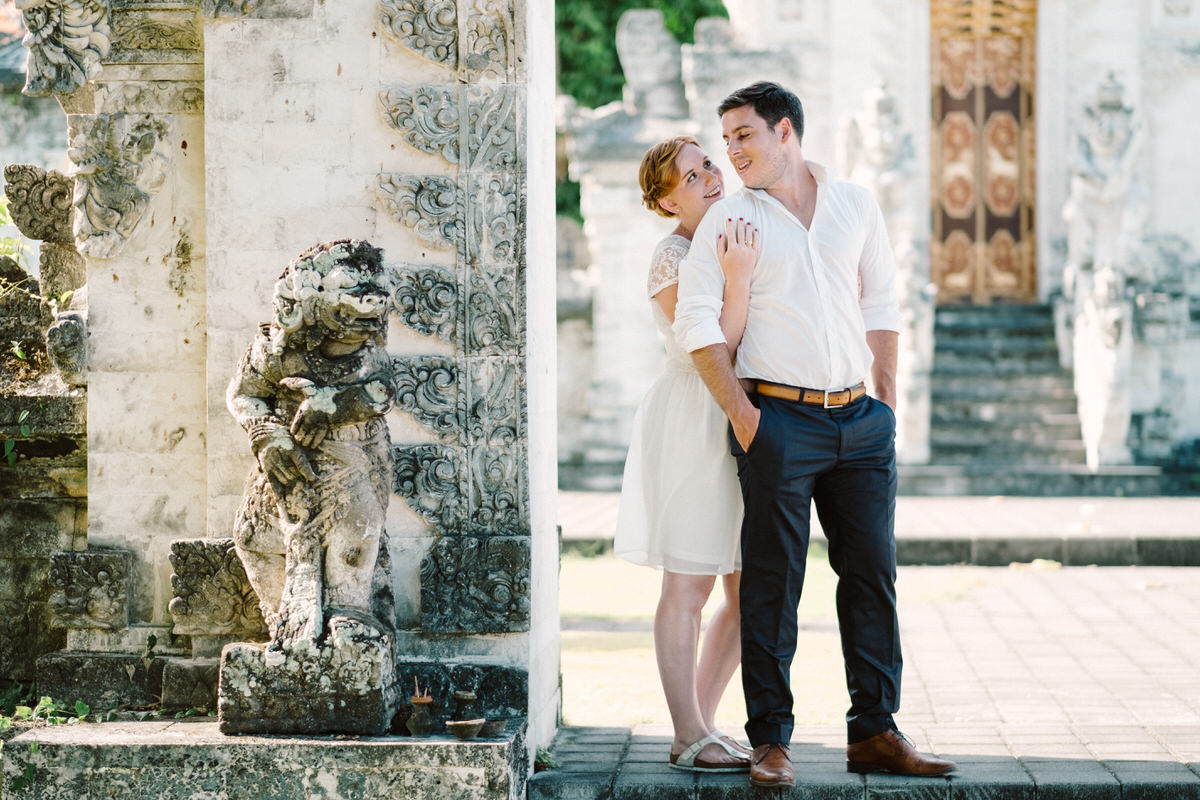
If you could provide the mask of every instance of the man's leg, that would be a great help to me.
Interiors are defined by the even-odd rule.
[[[896,576],[894,530],[895,497],[897,481],[894,446],[894,417],[884,404],[872,399],[862,401],[834,415],[842,430],[842,447],[836,468],[818,478],[814,491],[815,506],[829,541],[830,564],[838,576],[837,606],[851,707],[847,714],[848,742],[861,742],[895,726],[891,716],[899,707],[902,661],[894,587]]]
[[[752,746],[790,742],[794,722],[789,674],[797,639],[797,608],[803,585],[809,530],[812,486],[820,467],[833,463],[829,455],[818,457],[816,453],[832,454],[837,429],[816,417],[806,416],[797,405],[770,398],[755,398],[763,412],[759,429],[747,454],[734,444],[745,507],[741,541],[743,569],[740,589],[743,686],[748,716],[746,731]]]

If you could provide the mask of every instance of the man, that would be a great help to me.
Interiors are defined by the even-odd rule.
[[[797,96],[773,83],[758,83],[731,94],[719,107],[729,159],[747,188],[713,205],[700,225],[681,270],[674,332],[729,418],[746,511],[742,531],[743,571],[740,590],[743,682],[748,714],[747,733],[754,748],[750,778],[757,786],[792,786],[795,777],[788,751],[794,721],[789,673],[797,636],[796,611],[803,583],[812,502],[828,539],[830,562],[838,576],[837,605],[849,693],[847,769],[854,772],[884,771],[909,775],[943,775],[956,765],[918,753],[896,729],[892,716],[899,704],[901,653],[895,607],[895,383],[899,314],[894,286],[895,266],[879,206],[864,188],[832,180],[826,169],[802,156],[803,112]],[[735,367],[730,365],[719,323],[723,283],[715,249],[726,219],[744,220],[760,229],[760,254],[751,283],[748,318]],[[865,396],[864,380],[869,372],[876,397]]]

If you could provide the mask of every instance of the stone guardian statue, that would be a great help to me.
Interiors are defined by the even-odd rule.
[[[290,263],[275,286],[271,320],[263,325],[241,361],[227,391],[227,405],[247,435],[256,458],[234,526],[235,547],[260,601],[271,639],[267,645],[231,644],[223,654],[219,705],[223,732],[382,733],[389,723],[394,694],[394,633],[372,602],[372,587],[382,538],[391,483],[390,443],[385,417],[393,395],[390,362],[384,348],[391,287],[380,250],[363,241],[342,240],[315,245]]]

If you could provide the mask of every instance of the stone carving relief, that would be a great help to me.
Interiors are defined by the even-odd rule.
[[[431,632],[504,632],[528,630],[530,606],[530,545],[528,537],[467,537],[447,536],[436,542],[421,564],[421,589],[422,629]]]
[[[454,447],[430,444],[428,445],[398,446],[393,449],[393,491],[405,500],[408,505],[440,533],[458,532],[467,516],[468,502],[462,488],[462,450]]]
[[[85,551],[58,551],[51,554],[49,581],[51,589],[49,603],[55,627],[118,630],[128,625],[130,578],[132,555],[128,552],[112,550],[89,550]]]
[[[482,446],[470,448],[470,524],[468,530],[473,534],[519,534],[523,532],[521,505],[521,475],[525,467],[524,449],[514,444],[507,447]]]
[[[74,238],[79,251],[89,258],[109,258],[116,254],[138,225],[152,197],[164,184],[169,158],[166,150],[169,127],[166,120],[150,115],[100,114],[93,116],[70,116],[68,155],[74,165]]]
[[[47,242],[64,243],[73,242],[70,215],[73,186],[72,180],[56,171],[48,171],[33,165],[10,164],[4,167],[5,193],[11,203],[9,207],[13,222],[26,237]]]
[[[477,354],[498,354],[519,352],[522,330],[518,323],[516,304],[516,270],[510,267],[481,265],[470,273],[468,284],[467,321],[467,345],[469,352]]]
[[[199,113],[203,112],[204,96],[203,84],[199,82],[173,81],[158,81],[140,82],[108,82],[97,84],[95,91],[95,108],[98,113]]]
[[[75,91],[100,73],[102,59],[109,54],[111,34],[109,26],[109,4],[104,0],[16,0],[27,31],[22,43],[29,49],[24,93],[31,96],[65,95]]]
[[[1062,213],[1069,230],[1062,302],[1068,308],[1073,332],[1073,360],[1081,426],[1089,467],[1129,463],[1132,457],[1127,445],[1131,411],[1130,378],[1134,333],[1132,325],[1133,309],[1128,282],[1150,278],[1142,241],[1149,203],[1136,169],[1145,134],[1140,120],[1123,99],[1124,88],[1112,73],[1098,88],[1096,101],[1086,108],[1073,164],[1069,196]]]
[[[202,34],[192,19],[181,18],[175,23],[140,11],[126,10],[112,17],[112,41],[114,49],[120,51],[153,50],[200,50],[202,46]]]
[[[496,174],[476,174],[471,176],[467,200],[466,229],[466,257],[471,262],[510,262],[519,260],[522,238],[518,234],[518,220],[522,218],[523,190],[519,177],[510,173]]]
[[[394,357],[392,361],[394,386],[395,407],[409,414],[444,440],[458,440],[462,427],[460,415],[460,393],[458,379],[458,369],[453,359],[436,356],[423,357]]]
[[[413,269],[399,271],[393,301],[397,312],[405,325],[426,336],[436,336],[446,342],[453,341],[457,327],[459,287],[454,275],[442,269]]]
[[[484,445],[494,447],[506,447],[514,445],[518,439],[520,419],[520,389],[521,379],[520,366],[516,358],[495,357],[491,358],[473,358],[469,360],[470,398],[467,414],[466,428],[469,442],[473,445]]]
[[[508,3],[491,0],[474,0],[466,27],[466,46],[465,67],[484,76],[504,79],[511,70],[510,55],[513,26]]]
[[[315,245],[289,264],[275,287],[271,316],[241,361],[227,392],[228,408],[246,432],[257,461],[233,527],[236,550],[260,602],[271,640],[266,644],[227,647],[221,673],[221,727],[224,732],[382,732],[390,720],[389,706],[394,700],[393,635],[385,610],[376,609],[374,583],[388,502],[391,450],[385,416],[392,403],[391,361],[385,350],[387,318],[393,288],[380,251],[366,242],[343,240]]]
[[[456,0],[379,0],[379,22],[383,32],[413,51],[430,60],[453,69],[458,67],[458,37]]]
[[[259,600],[250,583],[231,539],[194,539],[172,541],[170,557],[172,568],[171,583],[174,596],[168,605],[173,621],[173,630],[176,634],[203,635],[236,634],[259,635],[266,627],[259,605]]]
[[[418,177],[384,173],[379,176],[378,194],[386,212],[395,220],[414,230],[423,242],[432,246],[449,246],[458,249],[463,246],[464,238],[461,216],[463,197],[456,183],[448,178],[437,176]]]
[[[423,152],[441,155],[449,164],[459,164],[470,169],[502,170],[517,167],[518,149],[516,116],[513,112],[516,94],[512,87],[450,86],[421,86],[413,89],[393,88],[380,93],[381,108],[388,124],[400,132],[411,146]],[[464,128],[467,136],[466,147],[469,156],[462,158]]]
[[[618,22],[616,34],[616,48],[625,80],[624,101],[630,112],[646,112],[663,117],[687,117],[688,109],[682,79],[682,57],[679,43],[666,28],[662,11],[655,9],[632,9],[623,13]]]
[[[201,13],[204,17],[213,18],[240,18],[251,14],[263,4],[263,0],[202,0],[201,7]]]

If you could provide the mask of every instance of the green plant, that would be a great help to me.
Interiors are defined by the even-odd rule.
[[[24,270],[29,271],[30,257],[32,250],[31,246],[20,234],[16,236],[6,235],[0,235],[0,256],[7,256],[17,262]],[[11,226],[12,222],[8,207],[8,199],[0,196],[0,228]]]
[[[147,638],[145,648],[141,655],[141,660],[145,669],[148,671],[152,662],[156,657],[154,649],[157,644],[157,638],[154,634],[150,634]]]
[[[27,361],[28,357],[21,346],[20,342],[13,339],[10,343],[10,351],[14,356],[23,361]]]
[[[16,450],[16,440],[12,438],[5,438],[2,445],[3,453],[3,457],[10,467],[15,467],[18,456]],[[30,426],[25,422],[29,415],[29,410],[22,410],[19,414],[17,419],[20,435],[24,437],[30,436],[31,432]],[[3,701],[0,699],[0,709],[3,709]]]
[[[544,748],[538,748],[536,752],[534,763],[535,771],[540,771],[557,768],[561,765],[556,757],[548,750]]]

